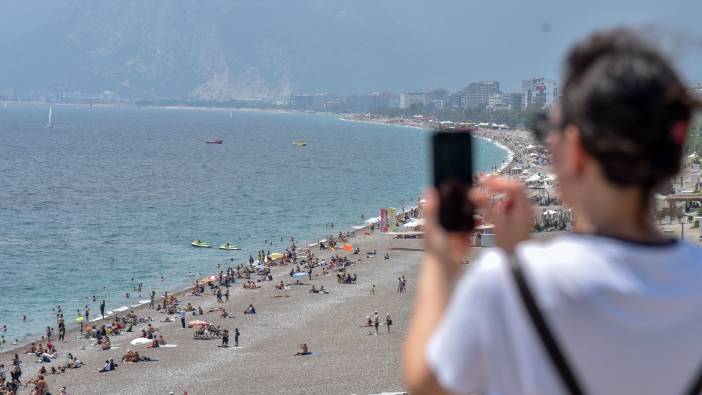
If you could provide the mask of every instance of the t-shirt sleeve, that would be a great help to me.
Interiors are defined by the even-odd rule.
[[[489,283],[498,275],[496,268],[501,259],[499,253],[489,252],[482,257],[475,267],[470,268],[456,286],[440,324],[430,339],[426,352],[427,360],[441,387],[453,393],[462,394],[485,393],[488,389],[486,364],[489,346],[486,330],[489,325],[489,309],[496,291]]]

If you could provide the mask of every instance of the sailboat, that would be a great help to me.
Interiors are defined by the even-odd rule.
[[[50,105],[49,111],[47,128],[53,128],[53,109]]]

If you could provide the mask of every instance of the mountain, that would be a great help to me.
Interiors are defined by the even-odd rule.
[[[702,11],[698,0],[673,0],[666,8],[653,0],[629,0],[614,4],[606,0],[570,3],[557,0],[541,0],[537,3],[514,0],[477,1],[463,0],[424,1],[420,0],[119,0],[5,0],[0,3],[0,89],[35,90],[79,90],[85,92],[113,91],[125,97],[162,98],[194,98],[216,100],[284,97],[292,92],[319,92],[346,93],[389,90],[404,91],[442,87],[455,90],[474,80],[497,79],[510,88],[518,88],[520,80],[536,75],[558,78],[560,57],[572,41],[593,28],[615,23],[648,23],[689,27],[700,32],[692,10]]]

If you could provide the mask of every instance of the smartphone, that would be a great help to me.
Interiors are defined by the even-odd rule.
[[[468,193],[472,185],[473,178],[472,161],[472,138],[471,129],[444,129],[436,132],[432,135],[433,169],[434,187],[438,190],[440,198],[439,215],[439,223],[446,230],[450,232],[466,232],[472,230],[474,226],[474,208],[468,197]]]

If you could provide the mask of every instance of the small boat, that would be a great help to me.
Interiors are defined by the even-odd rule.
[[[307,145],[307,143],[303,141],[295,141],[297,142],[293,142],[293,145],[301,146],[302,147]]]
[[[53,109],[50,105],[49,109],[48,122],[46,126],[48,128],[53,128]]]
[[[241,249],[237,246],[229,243],[224,243],[218,248],[221,250],[239,250]]]
[[[211,245],[203,241],[199,240],[195,240],[190,244],[194,247],[203,248],[211,248]]]
[[[223,142],[223,140],[209,140],[207,141],[206,142],[206,143],[211,144],[222,144]]]

